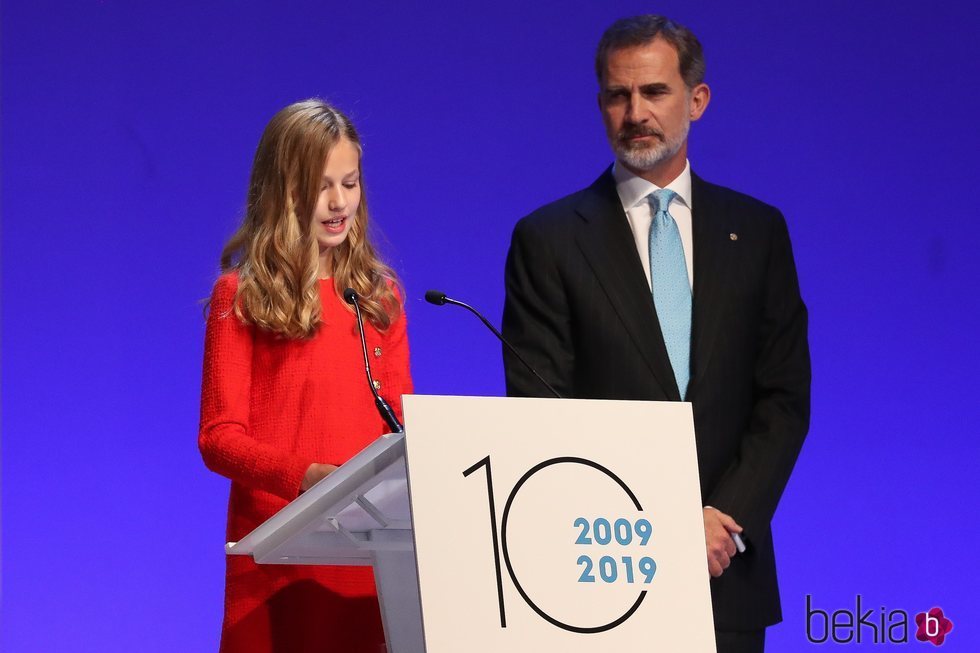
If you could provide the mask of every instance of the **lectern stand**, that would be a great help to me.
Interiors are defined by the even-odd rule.
[[[258,564],[355,565],[373,567],[389,653],[424,653],[419,591],[406,475],[404,435],[390,434],[381,437],[241,540],[225,545],[228,555],[251,555]]]

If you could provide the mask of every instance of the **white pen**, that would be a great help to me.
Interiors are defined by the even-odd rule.
[[[746,549],[744,542],[741,537],[739,533],[732,533],[731,536],[735,544],[738,553],[745,553]]]

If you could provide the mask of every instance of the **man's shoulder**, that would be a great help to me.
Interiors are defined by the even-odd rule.
[[[581,222],[584,207],[593,206],[598,202],[609,201],[611,196],[615,196],[615,187],[608,170],[588,186],[540,206],[519,220],[517,226],[519,230],[527,229],[549,231],[555,229],[564,230],[573,224]]]
[[[577,213],[577,208],[581,203],[585,193],[583,189],[547,203],[539,207],[523,217],[518,221],[518,225],[526,228],[545,229],[566,227],[570,222],[578,220]]]
[[[693,176],[692,191],[695,211],[706,202],[711,206],[730,214],[735,214],[750,218],[769,220],[776,218],[781,218],[781,212],[777,207],[746,193]]]

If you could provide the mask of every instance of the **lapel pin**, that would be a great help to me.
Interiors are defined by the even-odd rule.
[[[730,240],[735,241],[739,240],[738,239],[738,234],[733,232],[729,234]]]

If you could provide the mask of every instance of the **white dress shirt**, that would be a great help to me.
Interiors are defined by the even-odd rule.
[[[649,246],[649,234],[653,216],[647,196],[661,188],[634,174],[617,162],[612,171],[618,194],[630,225],[648,284],[652,288],[650,273]],[[686,161],[685,168],[679,176],[664,187],[677,193],[668,209],[677,224],[682,242],[689,283],[693,290],[693,243],[691,173],[689,161]]]

